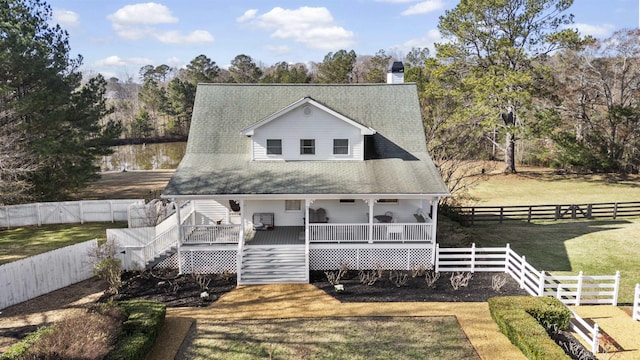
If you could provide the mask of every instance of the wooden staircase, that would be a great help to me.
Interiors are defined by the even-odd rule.
[[[304,245],[250,245],[244,247],[242,254],[242,260],[241,271],[238,283],[240,285],[274,284],[281,283],[309,283],[309,272],[306,263]]]

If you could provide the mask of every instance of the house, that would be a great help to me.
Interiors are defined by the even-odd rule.
[[[405,83],[382,84],[199,84],[197,91],[186,154],[164,191],[163,197],[179,204],[179,224],[178,265],[181,273],[237,272],[238,284],[256,284],[276,282],[309,282],[309,270],[337,270],[342,264],[354,269],[409,269],[420,266],[429,267],[434,263],[438,201],[450,193],[428,154],[415,84]],[[396,73],[388,78],[398,82]]]

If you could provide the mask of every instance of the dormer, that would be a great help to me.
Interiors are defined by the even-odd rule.
[[[376,131],[359,123],[353,119],[339,113],[309,97],[305,97],[275,113],[242,130],[240,133],[250,138],[251,142],[252,161],[274,160],[279,161],[317,161],[321,160],[358,161],[364,160],[364,138],[368,135],[374,135]]]

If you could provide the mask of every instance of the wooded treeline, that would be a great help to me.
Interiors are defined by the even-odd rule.
[[[1,0],[0,48],[0,127],[0,203],[12,203],[30,199],[62,200],[96,176],[95,157],[109,152],[108,145],[119,139],[158,139],[185,138],[188,132],[197,83],[384,83],[390,62],[400,60],[405,64],[405,81],[417,83],[428,148],[452,192],[464,191],[477,160],[504,160],[506,172],[515,172],[517,163],[549,166],[576,171],[638,173],[640,164],[640,31],[620,30],[604,40],[585,37],[572,28],[571,0],[464,0],[440,17],[439,28],[445,39],[432,55],[427,49],[415,48],[405,55],[391,54],[382,49],[373,55],[360,55],[345,49],[329,52],[321,62],[291,64],[284,60],[268,67],[245,54],[236,56],[228,69],[221,68],[208,55],[199,55],[183,68],[177,69],[163,64],[143,66],[135,77],[103,79],[100,75],[81,81],[81,57],[71,58],[67,32],[50,24],[51,10],[42,0]]]

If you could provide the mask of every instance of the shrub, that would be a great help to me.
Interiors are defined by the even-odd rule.
[[[108,291],[116,295],[122,283],[121,280],[121,260],[116,257],[118,250],[118,244],[113,240],[107,240],[89,251],[89,258],[93,266],[93,274],[106,281],[107,281],[109,287]]]
[[[528,359],[571,359],[564,352],[548,335],[544,327],[554,325],[561,329],[567,329],[571,315],[564,305],[557,299],[548,297],[544,298],[525,296],[515,296],[513,297],[495,297],[488,300],[491,315],[503,334],[515,345],[519,348]]]
[[[164,323],[166,312],[166,305],[158,302],[135,300],[119,303],[119,305],[127,316],[127,320],[123,324],[122,331],[114,350],[107,355],[106,359],[111,360],[144,360],[152,348],[159,333]]]
[[[24,340],[10,348],[0,359],[19,359],[23,360],[34,359],[103,359],[113,346],[122,326],[124,316],[116,306],[104,304],[100,304],[89,309],[83,314],[65,318],[49,327],[41,328],[28,336]]]
[[[0,355],[0,360],[9,360],[18,359],[22,358],[32,345],[42,336],[46,334],[51,332],[52,328],[51,326],[43,326],[34,332],[25,337],[24,339],[8,348],[7,350]]]

